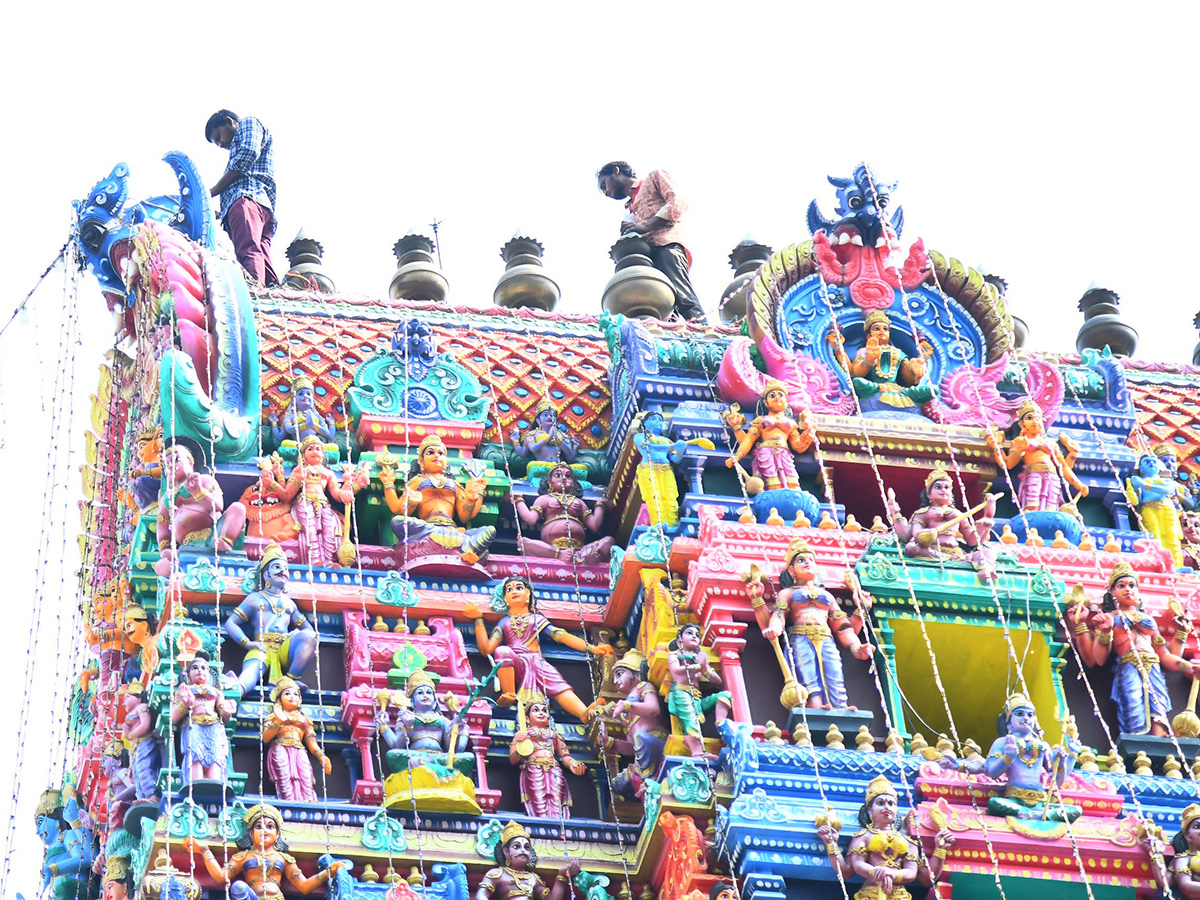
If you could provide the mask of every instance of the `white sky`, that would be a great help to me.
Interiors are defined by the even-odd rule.
[[[810,198],[832,213],[827,174],[846,175],[863,159],[898,188],[907,223],[903,237],[1008,278],[1011,309],[1029,323],[1033,349],[1073,350],[1080,296],[1093,280],[1122,294],[1124,318],[1141,332],[1140,357],[1189,363],[1197,335],[1190,322],[1200,302],[1189,275],[1191,178],[1196,156],[1194,40],[1200,16],[1194,4],[832,4],[726,4],[718,17],[699,4],[397,4],[358,15],[356,4],[21,4],[5,16],[6,172],[0,243],[6,286],[0,312],[5,320],[65,239],[71,203],[121,160],[131,164],[133,200],[176,187],[161,155],[174,148],[193,155],[210,185],[222,172],[227,154],[202,140],[206,116],[222,106],[261,118],[275,136],[279,197],[275,266],[285,272],[283,249],[301,225],[324,243],[326,269],[342,291],[384,296],[395,265],[390,246],[411,226],[438,219],[452,302],[486,306],[503,267],[497,250],[518,227],[546,244],[546,268],[563,289],[562,311],[597,311],[622,208],[598,193],[592,173],[607,158],[628,158],[638,170],[668,168],[688,197],[694,284],[711,311],[730,277],[727,254],[747,231],[777,248],[808,237],[804,215]],[[13,724],[19,706],[48,458],[58,336],[63,280],[58,272],[35,297],[29,321],[0,337],[0,454],[11,506],[1,526],[10,610],[0,629],[0,709]],[[30,811],[44,785],[49,726],[44,717],[29,726],[20,813],[13,887],[33,892],[37,859]],[[74,426],[65,434],[78,446],[98,361],[112,334],[94,281],[84,281]],[[50,480],[59,484],[57,521],[78,488],[79,449],[70,460],[60,452]],[[45,707],[53,687],[53,656],[47,653],[34,674],[34,690]],[[11,753],[0,740],[0,795],[11,782]],[[58,596],[60,548],[43,565]],[[68,512],[68,544],[75,537],[73,505]]]

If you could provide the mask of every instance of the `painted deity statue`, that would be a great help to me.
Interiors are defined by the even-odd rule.
[[[161,763],[161,748],[158,736],[153,727],[153,716],[149,703],[149,695],[140,679],[128,685],[123,702],[125,716],[121,731],[124,742],[130,752],[130,772],[135,790],[133,800],[156,800],[159,795],[157,784]]]
[[[759,414],[751,421],[748,429],[744,428],[746,418],[734,405],[725,415],[725,421],[734,431],[738,444],[732,456],[724,463],[731,468],[747,455],[752,454],[752,470],[754,475],[762,480],[766,490],[785,488],[796,490],[801,486],[792,453],[802,454],[813,444],[814,436],[803,415],[800,424],[792,418],[788,405],[786,386],[777,380],[770,380],[765,385],[759,405]]]
[[[522,554],[577,563],[608,562],[614,539],[606,537],[586,544],[587,535],[599,533],[606,510],[612,505],[607,499],[601,498],[590,512],[582,497],[583,491],[572,468],[564,463],[554,463],[540,483],[538,497],[530,508],[520,496],[509,495],[521,521],[527,528],[539,528],[538,539],[522,536],[517,541]]]
[[[318,438],[309,435],[301,441],[299,447],[299,461],[284,484],[278,483],[270,469],[263,469],[261,475],[265,488],[292,505],[292,514],[301,527],[300,546],[302,561],[312,565],[332,566],[338,563],[347,565],[352,559],[338,559],[338,551],[343,539],[342,521],[330,505],[331,498],[349,506],[353,505],[355,494],[370,482],[366,471],[357,468],[347,472],[340,484],[335,473],[324,464],[324,447]]]
[[[289,570],[286,556],[279,544],[270,544],[265,550],[258,566],[254,591],[246,596],[226,620],[224,628],[227,635],[246,650],[239,681],[243,695],[258,686],[265,675],[268,684],[275,684],[285,675],[298,680],[313,661],[317,648],[317,635],[312,625],[288,595]]]
[[[1159,831],[1149,822],[1139,829],[1139,841],[1151,858],[1153,873],[1160,889],[1165,897],[1181,897],[1185,900],[1200,900],[1200,805],[1191,804],[1182,811],[1180,830],[1172,837],[1171,844],[1174,854],[1169,864],[1163,858],[1163,843]]]
[[[102,772],[108,778],[107,807],[107,823],[110,828],[119,828],[123,826],[125,814],[136,793],[130,769],[130,756],[121,739],[116,737],[105,749],[101,761]]]
[[[332,444],[336,431],[335,421],[331,415],[322,416],[316,408],[314,386],[309,378],[302,376],[294,379],[291,384],[292,398],[281,419],[273,412],[267,417],[275,443],[282,445],[286,439],[298,444],[311,437],[323,444]]]
[[[185,785],[201,780],[224,782],[229,754],[229,746],[225,725],[236,712],[236,703],[225,699],[219,688],[212,684],[209,653],[201,650],[184,662],[186,667],[174,696],[170,713],[172,724],[181,725],[182,771]]]
[[[1184,565],[1180,511],[1184,490],[1176,479],[1164,474],[1159,457],[1153,454],[1143,454],[1138,460],[1135,474],[1128,478],[1126,488],[1130,504],[1135,507],[1143,528],[1159,541],[1171,555],[1177,568]]]
[[[231,551],[245,523],[246,511],[242,503],[233,503],[226,509],[220,486],[212,475],[197,470],[194,452],[182,443],[177,442],[166,448],[162,455],[163,484],[156,531],[160,557],[154,568],[157,574],[170,576],[176,549],[182,545],[207,541],[219,552]]]
[[[799,682],[806,690],[808,708],[847,709],[848,705],[839,644],[858,659],[870,660],[875,648],[857,637],[863,628],[863,612],[870,609],[872,598],[863,592],[854,578],[848,573],[848,585],[854,592],[857,609],[852,616],[843,612],[836,598],[822,586],[816,569],[814,552],[805,541],[798,539],[789,545],[773,608],[767,605],[764,598],[765,585],[752,579],[747,585],[755,615],[765,638],[773,642],[786,631],[790,635],[791,662]]]
[[[1052,438],[1046,432],[1041,409],[1031,400],[1027,400],[1018,408],[1016,427],[1019,431],[1005,449],[993,433],[988,434],[998,465],[1010,470],[1021,463],[1023,469],[1018,476],[1018,502],[1023,512],[1044,511],[1056,511],[1064,504],[1063,483],[1068,483],[1082,496],[1088,496],[1088,488],[1073,472],[1073,461],[1078,449],[1063,436]],[[1065,456],[1060,448],[1060,441],[1068,448]]]
[[[1073,627],[1073,637],[1083,663],[1102,667],[1114,651],[1117,657],[1112,694],[1117,706],[1120,732],[1126,734],[1168,735],[1170,703],[1163,669],[1182,672],[1191,679],[1200,674],[1193,664],[1179,656],[1192,628],[1185,614],[1175,618],[1175,633],[1169,642],[1162,637],[1155,619],[1142,606],[1137,575],[1127,562],[1118,562],[1110,573],[1100,611],[1088,610],[1082,602],[1067,610],[1067,620]]]
[[[906,518],[901,513],[893,491],[888,489],[888,511],[893,521],[897,537],[903,543],[906,556],[916,559],[966,561],[974,564],[982,580],[987,581],[994,577],[994,562],[984,546],[991,533],[998,494],[988,494],[981,505],[968,513],[960,512],[953,504],[954,489],[952,477],[945,469],[938,467],[926,477],[922,501],[925,505]],[[984,512],[981,518],[973,519],[971,513]]]
[[[623,725],[624,737],[618,738],[608,736],[606,723],[602,720],[600,726],[601,749],[606,755],[617,754],[632,756],[633,761],[611,780],[614,793],[627,799],[644,798],[646,781],[656,778],[661,766],[669,731],[664,721],[657,690],[647,679],[647,660],[638,650],[629,650],[612,668],[612,681],[622,697],[608,711],[608,716]]]
[[[43,889],[48,889],[55,900],[66,900],[86,895],[85,889],[94,855],[92,831],[82,822],[82,814],[72,787],[62,791],[50,789],[44,792],[35,811],[36,830],[46,849],[42,865]]]
[[[402,707],[397,718],[397,729],[392,729],[387,709],[379,710],[376,721],[378,732],[387,744],[386,763],[390,771],[397,772],[424,766],[442,780],[468,778],[474,770],[474,757],[468,752],[469,732],[465,722],[465,707],[452,719],[443,714],[440,708],[433,678],[424,670],[418,670],[408,677],[405,691],[406,705]]]
[[[288,847],[282,835],[283,817],[274,806],[258,804],[249,809],[243,819],[247,831],[237,843],[238,850],[230,856],[226,865],[222,866],[212,851],[204,842],[192,837],[184,838],[184,846],[193,854],[200,853],[205,870],[217,883],[219,893],[227,889],[229,900],[274,900],[283,896],[282,885],[285,881],[301,894],[310,895],[317,887],[328,884],[334,874],[347,863],[340,861],[331,862],[329,867],[306,878],[294,857],[287,853]]]
[[[301,711],[302,689],[293,679],[286,676],[279,679],[272,692],[273,710],[263,725],[262,742],[267,746],[266,763],[268,774],[281,799],[316,802],[315,778],[308,754],[318,759],[327,775],[332,773],[331,761],[317,743],[316,730],[311,720]]]
[[[301,527],[292,514],[292,503],[283,499],[275,489],[267,489],[267,472],[275,485],[285,482],[282,458],[276,453],[261,460],[259,466],[261,474],[242,494],[240,501],[247,509],[247,537],[260,540],[282,542],[296,539],[301,534]]]
[[[997,725],[1005,732],[994,741],[986,759],[958,759],[948,756],[940,762],[945,767],[975,775],[984,774],[993,779],[1004,778],[1003,794],[990,796],[987,813],[994,816],[1071,823],[1083,813],[1079,806],[1053,801],[1053,792],[1062,787],[1073,768],[1082,748],[1072,720],[1067,719],[1062,745],[1052,748],[1041,736],[1034,707],[1024,695],[1017,693],[1009,697]]]
[[[548,887],[532,868],[537,865],[538,858],[527,830],[517,822],[509,822],[503,829],[493,855],[498,866],[487,871],[480,882],[473,900],[569,900],[574,895],[570,882],[581,870],[579,859],[573,859],[559,870],[553,885]]]
[[[850,376],[854,392],[862,403],[864,413],[874,410],[906,410],[932,401],[936,393],[926,376],[926,358],[924,354],[912,359],[891,343],[891,324],[886,311],[873,310],[865,315],[864,325],[866,344],[851,360],[846,352],[841,334],[835,330],[830,336],[836,358]]]
[[[126,663],[126,678],[133,680],[140,680],[144,685],[157,673],[158,655],[155,638],[157,626],[156,618],[139,604],[128,602],[124,610],[123,631],[128,641],[139,649]]]
[[[818,826],[818,835],[825,843],[831,864],[840,871],[843,878],[861,876],[865,883],[854,895],[854,900],[910,900],[911,895],[905,886],[914,882],[918,876],[918,856],[915,846],[898,827],[898,795],[892,784],[882,774],[868,784],[864,802],[857,815],[861,829],[852,837],[844,858],[838,842],[837,830],[827,822]]]
[[[137,462],[133,463],[130,474],[133,479],[134,494],[139,509],[145,509],[158,499],[161,486],[162,468],[161,457],[163,449],[163,432],[160,424],[141,431],[137,439]]]
[[[540,694],[549,697],[568,713],[586,722],[590,710],[562,677],[558,670],[541,655],[540,642],[543,636],[576,650],[598,656],[612,655],[612,647],[606,644],[594,645],[556,626],[537,610],[537,602],[530,582],[521,576],[510,576],[497,586],[492,595],[491,609],[504,615],[488,635],[479,607],[467,603],[463,609],[465,615],[473,619],[477,645],[481,653],[494,656],[500,665],[499,676],[502,692],[497,702],[503,708]]]
[[[475,564],[486,551],[496,532],[494,526],[468,527],[483,508],[486,480],[481,473],[471,475],[464,486],[447,474],[448,452],[444,442],[434,434],[421,441],[409,470],[403,498],[399,497],[395,488],[395,472],[384,464],[379,478],[384,486],[384,499],[393,515],[392,528],[401,544],[412,544],[427,538],[439,547],[459,553],[465,563]]]
[[[544,462],[562,462],[570,463],[575,460],[579,447],[579,442],[560,425],[558,411],[549,398],[544,398],[534,409],[534,424],[524,432],[514,428],[509,438],[517,454],[523,458]]]
[[[1154,446],[1153,453],[1158,458],[1163,476],[1175,480],[1179,485],[1179,491],[1174,499],[1181,512],[1188,511],[1195,511],[1197,507],[1196,485],[1190,473],[1180,469],[1178,454],[1173,446],[1167,442]]]
[[[683,730],[685,745],[693,757],[714,760],[717,756],[704,750],[701,728],[706,713],[713,712],[718,725],[726,720],[732,710],[731,694],[724,690],[704,695],[700,685],[707,682],[720,688],[724,686],[721,676],[712,666],[701,644],[701,630],[699,625],[689,622],[678,629],[676,639],[669,644],[668,667],[672,681],[668,696],[668,710],[679,722]]]
[[[521,798],[527,815],[557,821],[570,817],[571,795],[562,768],[566,768],[576,775],[584,775],[586,770],[585,764],[572,758],[564,740],[551,726],[549,702],[542,695],[534,695],[523,705],[525,725],[515,733],[510,748],[509,758],[512,765],[520,767]]]
[[[690,442],[713,449],[711,443],[702,438],[691,442],[680,439],[673,441],[664,436],[665,422],[663,414],[655,409],[641,414],[640,422],[635,426],[634,443],[641,455],[641,461],[637,467],[637,479],[643,501],[646,505],[651,525],[664,524],[673,527],[679,523],[678,487],[673,466],[682,461]]]
[[[102,900],[129,900],[132,888],[132,881],[130,877],[129,856],[108,856],[105,860],[103,881]]]

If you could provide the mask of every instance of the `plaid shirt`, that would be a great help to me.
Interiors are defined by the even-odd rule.
[[[686,201],[677,193],[675,185],[668,173],[663,170],[654,170],[636,184],[626,206],[635,224],[643,224],[656,216],[672,222],[671,226],[650,232],[645,237],[652,245],[663,246],[674,243],[685,245],[684,232],[679,223],[687,207]]]
[[[274,175],[272,140],[270,133],[260,121],[253,117],[245,117],[239,121],[229,148],[229,159],[226,171],[235,170],[243,174],[220,194],[222,219],[226,215],[235,201],[242,197],[247,197],[273,211],[276,198],[276,187]]]

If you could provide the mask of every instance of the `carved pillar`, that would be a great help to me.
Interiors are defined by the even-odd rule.
[[[719,656],[719,668],[727,690],[731,692],[733,707],[733,719],[744,724],[752,722],[743,670],[741,666],[741,654],[745,646],[746,640],[740,636],[748,625],[743,622],[727,621],[723,622],[709,622],[709,632],[712,646]]]
[[[894,727],[902,738],[910,737],[904,715],[904,705],[899,692],[896,668],[896,648],[893,640],[894,632],[887,617],[879,617],[876,632],[879,644],[878,651],[884,657],[887,674],[885,681],[888,705]]]

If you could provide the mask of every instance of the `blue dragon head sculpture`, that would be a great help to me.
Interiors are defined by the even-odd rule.
[[[118,163],[107,176],[96,183],[86,198],[73,203],[77,216],[76,243],[81,258],[98,281],[111,309],[123,308],[133,303],[127,292],[124,270],[132,249],[132,237],[136,226],[146,221],[156,221],[175,228],[208,250],[214,249],[216,224],[207,191],[193,162],[184,154],[172,151],[163,158],[175,172],[180,185],[180,195],[151,197],[127,208],[129,168],[125,163]]]
[[[828,177],[828,181],[837,189],[838,204],[834,212],[842,218],[835,220],[826,219],[820,211],[816,199],[810,203],[807,214],[807,222],[812,234],[822,229],[831,237],[836,229],[846,226],[854,228],[867,248],[877,246],[882,238],[886,241],[885,226],[889,226],[898,240],[903,227],[903,208],[891,205],[891,195],[897,183],[882,183],[865,163],[856,168],[851,178]]]

